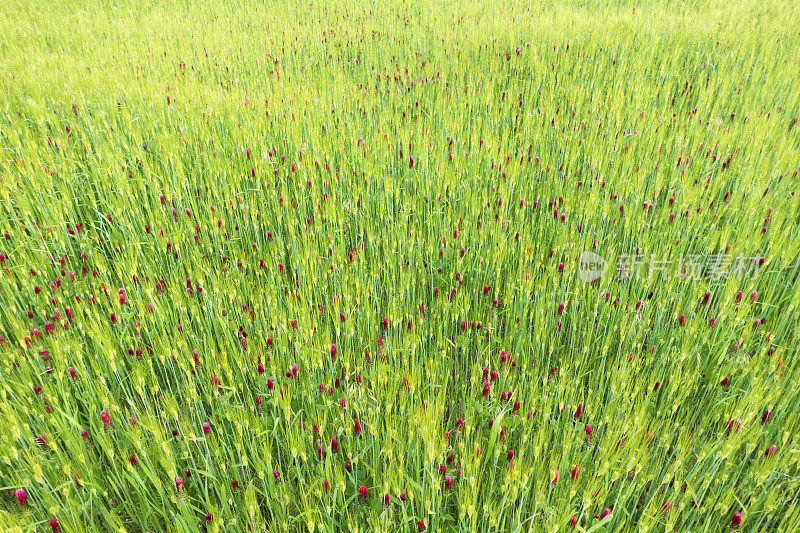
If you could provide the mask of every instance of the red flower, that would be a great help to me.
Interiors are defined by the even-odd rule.
[[[28,507],[27,495],[24,489],[18,489],[15,491],[15,495],[20,505],[23,509],[27,509],[29,506]]]

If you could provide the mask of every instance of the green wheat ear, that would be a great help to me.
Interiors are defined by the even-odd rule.
[[[70,531],[634,531],[794,531],[800,529],[797,495],[798,375],[800,88],[800,9],[778,0],[563,2],[286,2],[278,6],[233,0],[195,3],[6,0],[0,10],[0,492],[0,529]]]

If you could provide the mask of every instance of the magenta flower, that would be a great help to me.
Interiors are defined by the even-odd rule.
[[[15,491],[15,495],[20,505],[23,509],[27,509],[29,507],[27,497],[25,490],[20,488]]]
[[[776,445],[770,445],[765,452],[765,456],[770,457],[772,456],[776,453],[777,449]]]

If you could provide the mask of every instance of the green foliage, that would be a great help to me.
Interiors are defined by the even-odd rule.
[[[78,1],[6,0],[0,10],[0,232],[0,436],[0,528],[45,531],[54,518],[62,531],[416,531],[420,519],[429,531],[564,531],[614,531],[713,531],[730,529],[738,511],[745,531],[798,531],[800,372],[798,360],[800,105],[799,7],[778,1],[580,2],[301,3]],[[666,261],[668,274],[619,276],[618,259],[633,254]],[[589,249],[604,257],[610,268],[592,284],[581,279],[579,255]],[[709,265],[722,258],[764,260],[718,276]]]

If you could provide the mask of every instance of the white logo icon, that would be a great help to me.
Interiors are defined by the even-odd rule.
[[[607,268],[607,262],[599,255],[590,251],[583,251],[578,258],[578,277],[583,281],[589,283],[593,282],[601,277]]]

